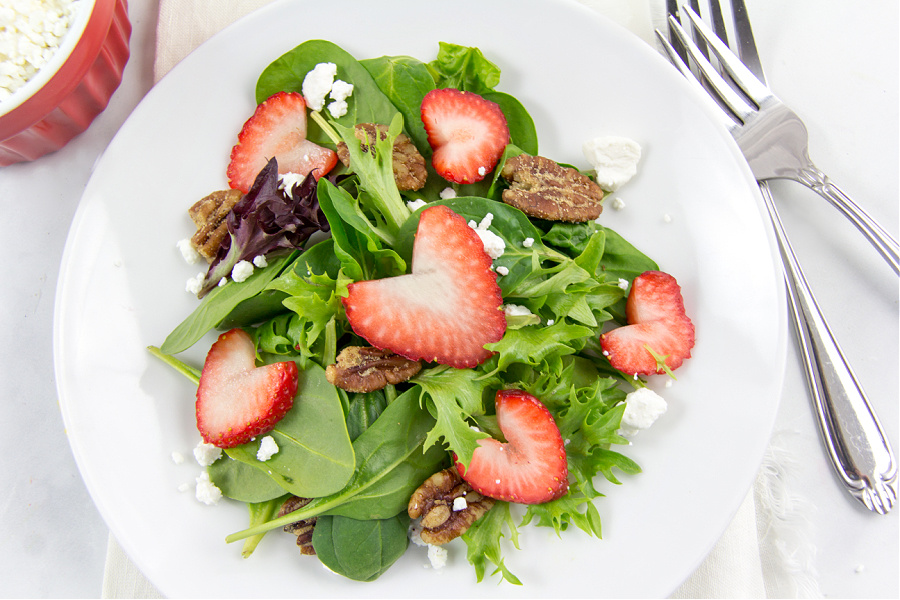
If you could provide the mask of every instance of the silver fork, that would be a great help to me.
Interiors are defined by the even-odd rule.
[[[729,50],[728,46],[711,31],[697,14],[695,4],[693,9],[685,7],[685,13],[700,36],[697,43],[700,58],[704,58],[706,46],[710,47],[730,79],[737,84],[741,92],[726,84],[724,79],[707,60],[696,63],[707,85],[713,89],[720,104],[736,120],[728,127],[748,161],[757,180],[784,178],[799,182],[823,196],[860,230],[896,273],[900,274],[899,245],[895,239],[813,164],[808,154],[808,132],[800,118],[771,92],[757,72],[757,76]],[[677,40],[685,32],[673,30]],[[738,47],[746,52],[753,49],[742,44]],[[746,15],[746,10],[733,16]],[[754,66],[758,68],[758,59]]]
[[[849,492],[871,510],[880,514],[890,511],[897,499],[897,463],[890,445],[873,410],[820,310],[789,242],[766,182],[761,180],[760,189],[779,244],[788,291],[789,302],[815,411],[826,449],[840,481]],[[694,78],[687,62],[687,55],[698,65],[709,86],[726,94],[735,92],[709,62],[704,52],[687,35],[672,12],[670,3],[669,29],[672,37],[685,51],[681,56],[658,30],[657,34],[672,61],[688,78]],[[741,59],[762,83],[764,77],[743,0],[732,0],[732,14]],[[704,42],[720,57],[731,54],[727,46],[727,35],[718,0],[709,0],[716,34],[710,31],[693,9],[685,8],[685,12]],[[739,62],[738,57],[721,58],[727,72],[731,73],[726,61]],[[728,126],[735,123],[723,113],[723,122]]]

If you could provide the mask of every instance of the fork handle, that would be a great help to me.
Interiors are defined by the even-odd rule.
[[[844,214],[864,235],[893,269],[896,274],[900,274],[900,264],[898,264],[898,253],[900,246],[896,240],[879,224],[874,220],[835,184],[830,179],[826,174],[814,166],[810,165],[798,170],[796,180],[818,193]]]
[[[869,509],[880,514],[889,512],[897,498],[897,465],[895,457],[877,417],[821,312],[789,242],[776,209],[767,182],[760,182],[760,188],[778,240],[788,292],[788,298],[815,412],[826,449],[840,481],[849,492]]]

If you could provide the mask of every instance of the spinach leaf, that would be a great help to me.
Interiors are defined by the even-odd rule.
[[[292,408],[268,434],[274,438],[280,450],[266,462],[256,459],[259,440],[225,450],[228,455],[265,472],[282,487],[294,495],[302,497],[316,497],[331,494],[343,488],[353,476],[355,464],[354,451],[349,438],[339,397],[333,385],[327,381],[323,368],[311,363],[301,374],[297,393]]]
[[[388,399],[381,389],[366,393],[357,393],[351,394],[348,404],[347,425],[350,438],[354,441],[376,421],[388,404]]]
[[[532,117],[518,99],[506,93],[493,91],[482,94],[484,98],[498,104],[506,119],[510,135],[510,143],[517,147],[525,153],[532,155],[538,155],[538,137]]]
[[[241,283],[230,281],[226,285],[214,288],[210,293],[206,295],[194,311],[167,336],[160,349],[164,354],[176,354],[189,348],[209,331],[217,327],[234,313],[241,310],[242,302],[253,302],[254,297],[261,293],[297,256],[299,252],[292,252],[284,255],[272,258],[266,257],[269,262],[267,267],[255,270],[248,279]]]
[[[334,572],[354,580],[367,582],[374,581],[405,553],[408,545],[407,531],[410,520],[406,512],[387,519],[362,521],[338,516],[322,516],[317,519],[313,534],[312,543],[318,557],[324,565]]]
[[[352,128],[356,123],[389,123],[398,110],[386,95],[385,96],[366,68],[347,52],[332,42],[321,40],[309,40],[287,52],[267,66],[258,78],[256,89],[256,103],[260,103],[279,91],[301,92],[304,78],[317,64],[331,62],[337,66],[337,78],[354,85],[353,94],[348,100],[348,112],[337,121]],[[307,139],[320,144],[330,144],[332,139],[316,126],[313,120],[308,123]]]
[[[483,53],[477,48],[448,43],[440,42],[436,59],[427,65],[435,81],[435,86],[439,88],[452,88],[481,94],[491,91],[498,85],[500,78],[500,71],[499,67],[484,57]]]
[[[356,459],[356,467],[352,478],[343,489],[327,496],[315,498],[301,509],[262,525],[229,535],[225,541],[232,542],[303,519],[327,513],[363,519],[391,517],[404,510],[411,494],[425,479],[439,469],[448,454],[436,445],[423,454],[423,442],[436,421],[426,412],[420,409],[418,402],[420,391],[414,387],[399,396],[385,408],[380,417],[352,443]],[[339,512],[345,506],[353,509]]]
[[[227,454],[207,467],[211,482],[219,488],[224,496],[239,501],[250,503],[263,502],[286,495],[286,491],[263,471],[248,464],[231,458]]]
[[[403,116],[406,132],[421,154],[427,159],[432,152],[421,118],[421,104],[425,95],[435,87],[435,82],[426,65],[417,59],[406,56],[384,56],[379,58],[365,59],[360,61],[370,74],[380,89],[390,100]]]

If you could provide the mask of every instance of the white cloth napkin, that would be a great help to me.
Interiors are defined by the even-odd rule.
[[[790,458],[779,451],[776,435],[769,449],[753,489],[745,499],[729,527],[700,566],[674,594],[672,598],[747,598],[820,597],[810,558],[814,551],[805,539],[800,515],[810,508],[803,499],[788,494],[784,485],[785,473],[791,466]],[[221,29],[273,0],[160,0],[154,75],[156,82],[195,48]],[[665,26],[664,0],[577,0],[583,4],[619,23],[649,43],[656,45],[653,29]],[[104,598],[163,598],[123,551],[114,537],[110,534],[102,592]]]

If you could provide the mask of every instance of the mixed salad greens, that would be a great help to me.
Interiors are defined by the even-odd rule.
[[[358,60],[332,42],[316,40],[303,43],[271,63],[258,78],[255,100],[262,102],[277,92],[299,92],[305,75],[320,63],[335,63],[339,77],[355,86],[345,115],[335,119],[325,111],[312,113],[306,138],[329,148],[344,140],[352,155],[351,168],[341,166],[318,180],[311,176],[287,190],[279,190],[275,161],[266,166],[229,223],[229,240],[211,268],[200,304],[154,351],[197,384],[201,371],[174,358],[212,330],[240,327],[251,335],[260,363],[295,361],[300,371],[296,403],[270,433],[280,450],[265,462],[257,458],[259,439],[225,450],[226,457],[208,467],[209,478],[225,497],[247,504],[250,526],[227,537],[228,542],[244,540],[244,556],[250,555],[265,533],[316,516],[312,544],[319,559],[332,570],[353,580],[372,581],[407,551],[410,520],[406,508],[411,495],[430,475],[452,464],[451,456],[467,466],[482,437],[502,438],[493,409],[493,393],[511,386],[532,393],[548,407],[566,444],[570,484],[568,494],[547,503],[528,505],[520,522],[508,503],[499,501],[462,536],[479,582],[490,569],[507,582],[520,583],[501,556],[501,538],[517,543],[517,528],[531,524],[561,532],[573,526],[599,538],[601,531],[596,475],[618,484],[616,473],[638,474],[638,464],[612,448],[629,442],[618,434],[627,390],[643,386],[642,380],[616,371],[602,354],[598,339],[606,323],[625,324],[625,290],[620,284],[658,266],[612,230],[595,221],[568,223],[536,220],[499,200],[505,183],[498,175],[505,160],[520,154],[538,155],[538,136],[528,111],[516,98],[497,90],[501,71],[477,49],[441,43],[435,60],[426,63],[403,55]],[[504,303],[529,309],[507,317],[507,330],[501,341],[487,345],[494,355],[476,368],[462,369],[430,363],[408,382],[367,393],[350,393],[329,383],[325,370],[343,346],[361,343],[348,324],[341,301],[351,283],[407,273],[421,207],[410,210],[408,201],[445,205],[475,224],[491,214],[490,230],[505,241],[505,252],[493,261]],[[394,182],[390,159],[393,140],[402,130],[427,160],[432,152],[418,112],[424,96],[433,89],[448,87],[476,93],[498,104],[507,118],[511,140],[494,172],[478,183],[452,185],[431,171],[424,189],[401,193]],[[352,129],[358,122],[390,125],[387,137],[374,143],[375,153],[361,153]],[[264,254],[266,264],[240,283],[215,284],[236,262]],[[311,500],[294,513],[276,516],[285,499],[293,495]],[[453,186],[455,197],[442,198],[441,191]]]

